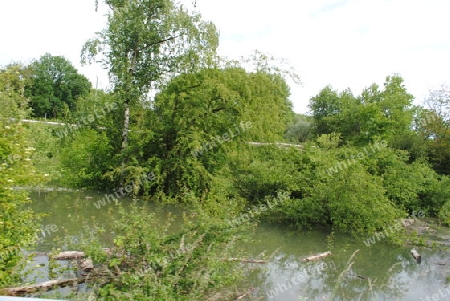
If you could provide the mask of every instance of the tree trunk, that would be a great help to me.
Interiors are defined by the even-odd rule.
[[[125,104],[124,121],[124,123],[122,135],[122,151],[123,153],[128,145],[128,136],[130,117],[130,109],[129,104],[127,101]]]

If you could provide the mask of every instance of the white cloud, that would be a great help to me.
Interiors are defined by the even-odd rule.
[[[95,0],[64,1],[58,0],[44,0],[40,1],[30,0],[15,0],[13,1],[4,1],[0,10],[0,25],[2,29],[0,53],[0,65],[5,65],[15,61],[28,62],[39,57],[47,52],[53,55],[61,55],[69,59],[79,71],[85,74],[95,83],[96,74],[101,74],[103,87],[107,85],[104,71],[93,67],[83,68],[80,64],[81,46],[98,31],[104,27],[104,20],[102,12],[95,12]]]
[[[255,49],[288,59],[297,70],[304,83],[304,87],[292,87],[292,100],[296,111],[304,113],[310,97],[318,93],[320,89],[329,84],[340,90],[350,87],[354,93],[360,93],[363,88],[375,82],[381,85],[386,76],[395,73],[401,74],[409,91],[421,102],[428,89],[450,80],[450,37],[447,32],[450,27],[450,19],[447,15],[450,10],[450,2],[443,0],[331,0],[321,1],[287,0],[272,1],[262,0],[197,0],[197,7],[206,19],[213,21],[220,30],[221,38],[220,54],[232,57],[251,54]],[[100,79],[100,87],[106,86],[105,72],[98,67],[80,68],[79,57],[82,44],[105,26],[102,14],[94,11],[94,0],[41,0],[16,0],[3,3],[0,12],[0,25],[2,32],[0,54],[0,66],[15,60],[30,60],[48,52],[57,55],[63,55],[70,60],[95,83],[97,74]],[[189,3],[193,0],[183,0]]]
[[[375,82],[381,85],[387,75],[398,73],[404,77],[406,86],[420,101],[425,95],[429,87],[448,80],[450,76],[450,40],[446,32],[450,25],[450,19],[445,16],[450,7],[445,1],[387,1],[383,0],[359,1],[296,1],[292,0],[268,1],[246,0],[244,5],[238,1],[198,0],[200,10],[206,18],[214,21],[221,30],[221,53],[233,56],[251,52],[254,48],[282,57],[288,58],[297,69],[304,83],[303,88],[293,87],[291,97],[296,111],[304,112],[310,97],[318,93],[320,89],[329,84],[340,90],[350,87],[354,93],[360,93],[362,89]]]

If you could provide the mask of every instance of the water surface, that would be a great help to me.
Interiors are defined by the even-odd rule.
[[[320,300],[450,300],[450,289],[445,280],[446,276],[450,274],[450,266],[449,253],[442,249],[416,248],[422,254],[422,261],[419,265],[410,254],[411,246],[405,247],[394,246],[382,240],[371,246],[366,246],[363,242],[342,234],[334,234],[330,239],[328,230],[300,231],[262,223],[251,235],[253,242],[249,244],[241,244],[241,249],[247,253],[250,258],[267,258],[274,253],[267,263],[250,272],[244,285],[253,290],[251,295],[252,299],[277,301]],[[34,192],[30,195],[33,200],[32,206],[35,211],[49,214],[41,220],[43,225],[57,225],[57,231],[47,231],[45,236],[37,247],[36,251],[48,251],[60,240],[68,237],[74,242],[80,239],[82,228],[96,225],[106,229],[101,241],[107,246],[111,241],[110,229],[116,215],[114,204],[107,203],[99,208],[94,204],[105,197],[104,193],[73,191],[51,191],[49,192]],[[157,218],[164,222],[168,213],[180,214],[181,210],[174,206],[161,207],[145,203],[155,213]],[[312,262],[302,261],[308,256],[317,254],[331,250],[332,255],[321,260]],[[49,264],[41,255],[34,260],[42,265]],[[47,269],[43,268],[40,280],[48,278]],[[125,197],[119,200],[125,204],[131,200]],[[351,262],[348,260],[357,249],[358,251]]]

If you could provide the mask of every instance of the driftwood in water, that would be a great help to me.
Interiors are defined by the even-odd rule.
[[[80,259],[85,257],[85,253],[84,252],[74,251],[64,251],[66,252],[62,252],[53,256],[52,255],[48,256],[52,259],[57,260],[67,260]]]
[[[0,295],[15,296],[23,296],[27,294],[39,292],[43,292],[54,289],[59,287],[63,287],[71,285],[75,285],[86,282],[86,277],[77,277],[79,278],[65,279],[55,280],[51,280],[36,284],[32,285],[13,288],[0,289]],[[55,255],[50,253],[34,253],[35,256],[47,256],[51,259],[56,260],[78,260],[78,268],[82,270],[88,272],[94,270],[94,265],[92,259],[84,257],[86,256],[84,252],[74,251],[65,251]],[[110,277],[109,273],[101,272],[97,271],[87,277]],[[109,253],[109,249],[105,249],[105,252]]]
[[[416,261],[416,262],[420,264],[421,262],[421,255],[414,249],[413,249],[410,251],[412,256],[413,256]]]
[[[53,289],[57,287],[64,287],[70,285],[76,285],[85,282],[85,278],[79,278],[68,279],[58,280],[51,280],[37,284],[33,285],[25,286],[14,288],[6,288],[1,290],[2,293],[8,296],[22,296],[26,294],[33,293],[40,291],[47,291]]]
[[[256,260],[248,259],[234,258],[230,258],[226,260],[229,261],[238,261],[244,263],[251,263],[264,264],[267,262],[264,260]]]
[[[70,285],[75,286],[79,284],[87,282],[90,279],[101,279],[105,283],[109,282],[120,274],[116,272],[111,270],[110,271],[107,267],[103,266],[102,267],[94,269],[87,274],[80,277],[69,279],[51,280],[36,284],[32,285],[13,288],[8,288],[0,289],[0,295],[13,296],[24,296],[28,294],[39,292],[43,292],[47,291],[61,287],[65,287]]]
[[[321,259],[330,255],[331,255],[331,252],[329,251],[325,252],[324,252],[317,255],[307,257],[302,260],[304,261],[311,261]]]
[[[65,251],[57,254],[56,255],[49,252],[38,252],[30,253],[34,256],[47,256],[51,259],[58,260],[70,260],[81,259],[85,257],[86,256],[84,252],[76,251]],[[101,249],[110,257],[112,253],[111,249],[107,248],[106,248]]]

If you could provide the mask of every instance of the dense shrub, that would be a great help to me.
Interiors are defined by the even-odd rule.
[[[32,157],[34,149],[28,139],[27,128],[18,120],[26,115],[26,100],[21,93],[23,87],[19,73],[14,65],[4,70],[0,70],[0,190],[0,287],[15,283],[18,279],[18,266],[21,261],[21,249],[32,245],[35,241],[35,236],[37,228],[36,215],[27,206],[30,200],[26,191],[13,188],[36,185],[44,180],[43,176],[38,173],[33,165]]]
[[[63,168],[62,172],[65,183],[75,187],[96,188],[106,188],[108,181],[103,178],[104,174],[108,171],[109,164],[111,161],[111,149],[109,141],[104,132],[100,132],[90,129],[79,129],[66,143],[62,151],[61,162]]]
[[[166,224],[161,224],[155,217],[153,212],[143,209],[141,205],[136,203],[123,207],[117,203],[117,214],[114,224],[114,240],[113,257],[101,256],[101,249],[94,247],[90,241],[85,241],[84,249],[100,263],[104,263],[110,271],[121,271],[114,277],[106,285],[99,280],[94,279],[88,282],[95,290],[96,300],[150,300],[204,300],[209,296],[215,296],[219,298],[235,294],[234,287],[243,278],[243,265],[226,259],[237,256],[235,248],[242,227],[231,227],[223,220],[209,217],[200,210],[196,210],[193,217],[187,212],[183,224],[178,231],[171,230],[172,219],[169,215]]]

